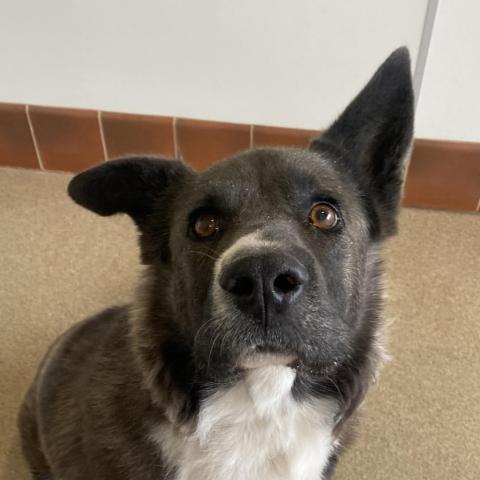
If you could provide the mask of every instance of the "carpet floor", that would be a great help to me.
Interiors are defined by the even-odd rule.
[[[480,475],[480,215],[409,209],[404,209],[401,214],[399,235],[385,244],[388,296],[386,315],[392,320],[389,348],[392,358],[366,403],[356,442],[341,460],[336,480],[479,479]],[[74,205],[65,192],[70,175],[3,168],[0,172],[0,421],[0,480],[21,480],[29,478],[19,450],[15,419],[19,404],[40,359],[51,341],[74,322],[107,306],[128,301],[131,296],[138,269],[136,233],[128,217],[100,218]]]

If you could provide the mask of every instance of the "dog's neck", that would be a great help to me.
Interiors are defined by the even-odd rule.
[[[179,428],[168,422],[155,426],[151,432],[151,438],[160,448],[170,467],[175,473],[174,480],[216,480],[227,478],[233,480],[319,480],[334,449],[333,429],[338,406],[334,400],[325,398],[298,402],[291,394],[296,375],[295,369],[284,365],[264,363],[261,367],[246,370],[241,380],[232,386],[218,389],[201,401],[197,418],[190,427]]]

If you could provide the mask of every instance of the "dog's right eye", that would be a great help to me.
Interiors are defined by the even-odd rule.
[[[214,236],[219,230],[219,221],[217,216],[212,212],[201,212],[195,216],[192,222],[192,232],[194,236],[200,239],[208,238]]]

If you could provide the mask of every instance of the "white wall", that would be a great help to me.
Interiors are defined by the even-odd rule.
[[[42,0],[2,0],[0,23],[0,101],[92,108],[117,111],[147,113],[295,127],[320,128],[326,126],[361,87],[385,57],[396,47],[407,44],[415,61],[421,35],[427,0],[188,0]]]
[[[418,137],[472,141],[480,142],[480,2],[476,0],[440,0],[427,59],[421,92],[417,109],[416,133]]]

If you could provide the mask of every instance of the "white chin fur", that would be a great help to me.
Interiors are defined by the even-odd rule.
[[[241,368],[247,369],[254,369],[262,367],[275,366],[286,366],[292,363],[296,358],[295,356],[291,355],[285,355],[270,353],[253,353],[245,356],[239,363]]]

